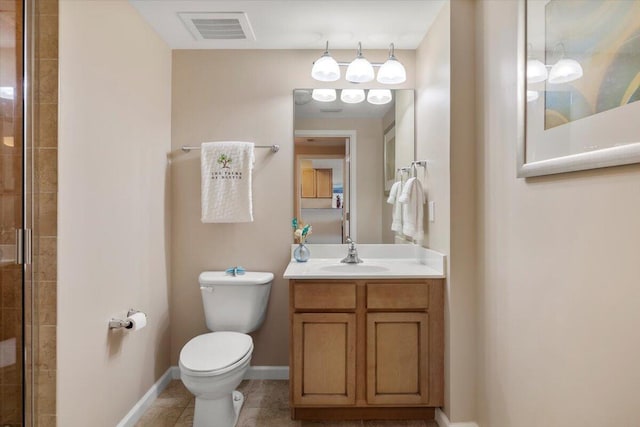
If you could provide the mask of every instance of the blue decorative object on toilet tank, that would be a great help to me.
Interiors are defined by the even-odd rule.
[[[235,277],[235,276],[240,275],[244,275],[246,271],[242,266],[234,266],[236,267],[232,267],[225,270],[225,273],[231,275]]]

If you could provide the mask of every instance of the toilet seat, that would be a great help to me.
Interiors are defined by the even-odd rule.
[[[228,372],[245,363],[251,356],[253,348],[253,342],[249,335],[241,333],[224,331],[225,332],[214,332],[196,336],[187,343],[180,352],[179,363],[181,370],[189,375],[198,376],[214,376]]]

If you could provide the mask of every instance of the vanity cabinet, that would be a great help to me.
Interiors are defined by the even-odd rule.
[[[443,279],[414,279],[300,280],[290,280],[290,344],[290,398],[292,419],[433,419],[435,408],[443,405],[443,335]]]

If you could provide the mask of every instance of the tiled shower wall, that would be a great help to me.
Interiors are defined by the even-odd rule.
[[[26,154],[27,206],[28,217],[25,227],[33,229],[33,262],[25,268],[25,288],[22,287],[21,265],[4,265],[0,277],[0,341],[12,339],[17,347],[15,362],[0,369],[0,417],[3,426],[22,426],[22,413],[26,413],[27,426],[56,426],[56,279],[57,191],[58,9],[58,0],[14,0],[13,4],[7,3],[8,13],[15,10],[16,51],[16,75],[22,75],[22,40],[23,34],[22,15],[23,5],[27,4],[28,23],[27,40],[33,40],[32,71],[27,81],[33,90],[27,105],[33,116],[27,127],[29,146]],[[12,246],[15,242],[14,229],[22,226],[22,147],[24,142],[20,131],[22,120],[22,105],[3,102],[2,106],[14,111],[3,111],[3,117],[14,117],[8,122],[14,126],[14,145],[0,144],[2,183],[0,203],[0,214],[4,232],[0,233],[0,243]],[[23,289],[24,293],[24,338],[27,351],[25,378],[25,400],[21,399],[22,393],[22,327]],[[22,84],[19,79],[16,83],[16,99],[22,99]]]
[[[22,86],[16,76],[22,74],[22,32],[20,3],[0,5],[0,37],[8,37],[0,45],[0,85],[14,88],[14,97],[0,97],[0,246],[0,257],[2,262],[0,270],[0,425],[21,426],[21,417],[23,409],[22,394],[22,374],[23,362],[21,352],[23,339],[22,332],[22,266],[12,261],[16,240],[15,229],[22,225],[22,154],[23,140],[21,130],[23,121],[22,110]]]
[[[34,90],[34,133],[32,158],[34,170],[33,197],[33,285],[34,306],[33,323],[34,353],[33,358],[35,375],[34,380],[35,426],[47,427],[56,425],[56,361],[57,251],[57,194],[58,182],[57,178],[58,92],[58,0],[35,0],[34,65],[35,69]]]

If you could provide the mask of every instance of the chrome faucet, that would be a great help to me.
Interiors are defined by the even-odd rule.
[[[349,245],[348,250],[348,255],[340,261],[341,263],[354,264],[363,263],[362,259],[359,258],[355,244],[348,236],[345,242]]]

